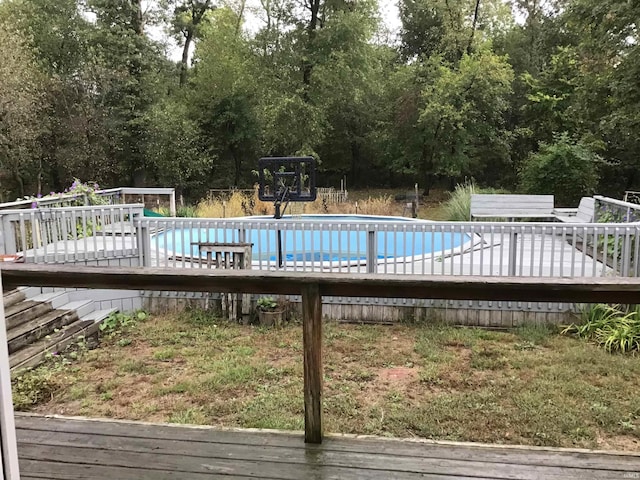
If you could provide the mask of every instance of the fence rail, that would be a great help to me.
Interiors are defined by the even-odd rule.
[[[323,386],[322,296],[333,295],[392,298],[438,298],[451,299],[549,301],[576,302],[603,302],[629,304],[640,304],[640,279],[601,278],[597,279],[447,277],[379,276],[284,272],[263,272],[243,270],[204,271],[181,269],[160,270],[62,266],[30,265],[8,265],[2,269],[2,282],[6,287],[41,286],[146,290],[197,291],[216,291],[234,293],[242,293],[302,295],[303,311],[303,352],[305,427],[305,442],[321,444],[323,436],[322,404]],[[1,361],[9,362],[6,353]]]
[[[623,199],[626,202],[635,204],[640,205],[640,192],[636,191],[625,191]]]

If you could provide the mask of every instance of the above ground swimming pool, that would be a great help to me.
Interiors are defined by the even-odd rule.
[[[189,222],[181,221],[183,228],[171,229],[155,234],[151,244],[158,250],[165,250],[169,255],[181,257],[199,257],[198,243],[208,242],[235,243],[242,241],[252,244],[252,262],[278,262],[278,229],[281,239],[283,261],[288,264],[307,263],[361,263],[366,261],[368,245],[373,243],[377,260],[392,259],[399,261],[412,261],[434,255],[443,255],[472,241],[469,234],[434,231],[430,231],[428,221],[410,219],[399,217],[382,217],[358,215],[305,215],[275,220],[270,217],[248,217],[240,219],[200,220]]]

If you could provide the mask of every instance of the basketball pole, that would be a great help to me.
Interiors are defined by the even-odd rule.
[[[277,228],[277,238],[278,260],[278,268],[283,268],[283,258],[282,239],[281,232],[280,228]],[[275,212],[274,219],[281,219],[282,217],[280,206],[280,202],[278,201],[274,203]]]

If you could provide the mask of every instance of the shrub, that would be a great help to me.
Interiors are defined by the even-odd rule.
[[[638,352],[640,348],[640,307],[628,308],[617,305],[598,304],[582,311],[582,321],[580,325],[572,324],[564,330],[562,334],[574,334],[581,338],[592,340],[610,352]]]
[[[111,313],[100,325],[100,330],[105,333],[111,335],[116,335],[121,333],[134,325],[139,321],[143,321],[148,318],[148,314],[142,310],[138,310],[132,314],[117,312]]]
[[[520,173],[520,186],[525,193],[538,194],[553,194],[558,205],[565,206],[572,206],[577,205],[581,197],[593,195],[598,182],[598,164],[603,160],[584,143],[572,140],[567,133],[555,136],[553,144],[541,143],[539,151],[533,154],[525,161]]]

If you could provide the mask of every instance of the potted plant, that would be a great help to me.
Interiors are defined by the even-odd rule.
[[[257,302],[257,307],[259,324],[265,326],[274,326],[278,327],[283,325],[284,309],[273,297],[260,297]]]

